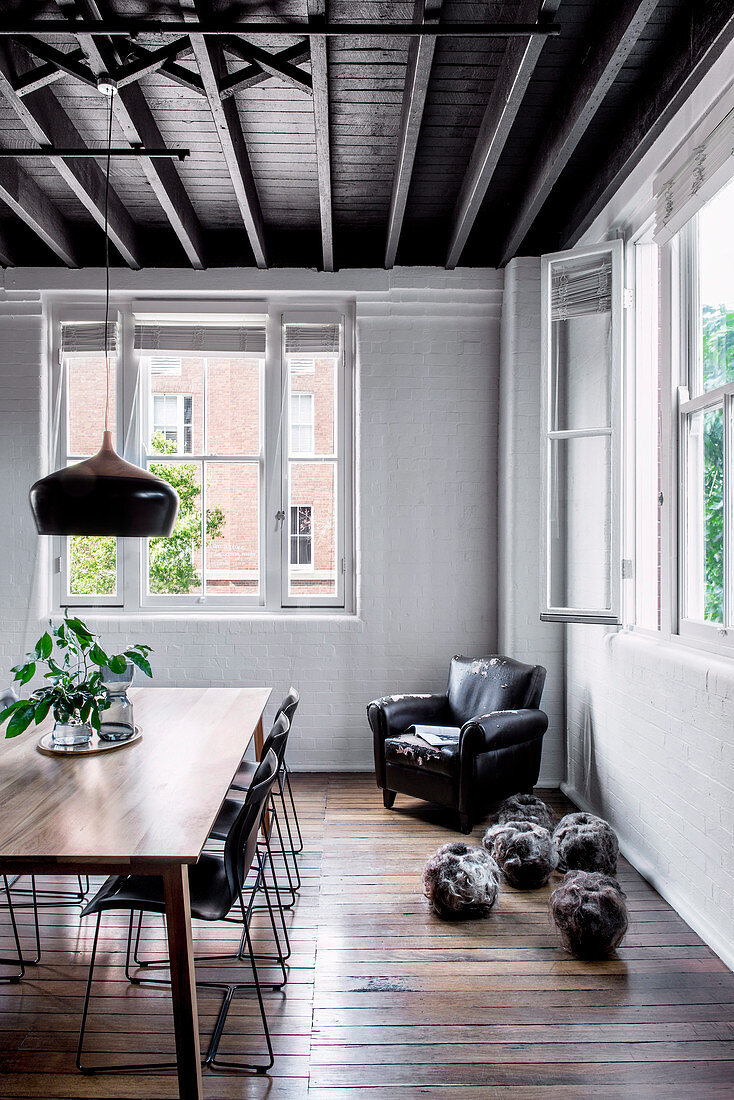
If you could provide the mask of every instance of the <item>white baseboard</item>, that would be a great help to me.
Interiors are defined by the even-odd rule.
[[[370,773],[374,774],[374,765],[355,765],[343,764],[339,765],[331,764],[299,764],[288,761],[290,771],[295,774],[308,774],[334,772],[343,773]]]
[[[690,901],[681,890],[679,885],[650,864],[649,859],[643,856],[622,832],[617,829],[621,852],[632,865],[676,911],[706,943],[730,969],[734,970],[734,944],[726,939],[721,930],[715,927]],[[561,790],[582,810],[596,814],[596,808],[586,800],[569,783],[561,782]]]

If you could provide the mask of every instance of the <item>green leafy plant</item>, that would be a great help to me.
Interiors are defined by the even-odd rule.
[[[46,665],[47,671],[43,674],[48,683],[32,692],[28,699],[16,701],[0,713],[0,723],[8,720],[5,737],[14,737],[24,732],[33,721],[37,726],[51,712],[57,722],[89,722],[98,732],[101,725],[101,713],[109,706],[101,669],[107,669],[117,674],[125,672],[129,661],[150,677],[152,672],[148,657],[152,647],[136,643],[120,654],[108,655],[100,646],[97,637],[78,617],[67,617],[55,628],[52,622],[23,662],[13,667],[14,680],[22,688],[31,681],[41,666]]]

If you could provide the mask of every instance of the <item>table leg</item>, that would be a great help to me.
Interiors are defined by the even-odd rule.
[[[259,719],[254,731],[254,744],[256,757],[259,762],[260,759],[264,742],[264,734],[262,716]]]
[[[165,870],[164,881],[167,932],[170,957],[174,1026],[178,1067],[179,1095],[182,1100],[200,1100],[203,1096],[199,1035],[188,876],[188,866],[177,864]]]

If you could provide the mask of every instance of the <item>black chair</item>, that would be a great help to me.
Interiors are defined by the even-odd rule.
[[[15,959],[0,957],[0,965],[18,965],[18,974],[4,975],[0,978],[0,982],[4,983],[17,984],[25,974],[25,967],[28,961],[23,956],[16,919],[7,876],[2,876],[6,899],[6,906],[8,910],[17,957]]]
[[[274,854],[282,856],[287,882],[282,884],[283,891],[290,893],[290,900],[284,907],[291,908],[295,901],[296,892],[301,886],[300,870],[298,866],[297,855],[303,850],[303,841],[285,757],[287,749],[289,733],[300,699],[298,691],[292,685],[278,709],[272,730],[263,747],[262,756],[273,746],[279,760],[277,788],[271,797],[270,817],[271,833],[274,828],[278,838],[280,853],[276,847]],[[226,835],[239,803],[235,797],[225,801],[211,833],[212,839],[223,839]],[[247,791],[258,763],[243,759],[231,785],[232,790],[238,792]],[[278,736],[277,746],[272,740],[281,717],[288,719],[288,729],[285,736]],[[275,800],[276,792],[280,802],[283,820],[288,840],[287,851]],[[295,844],[291,819],[286,800],[286,791],[288,794],[299,844]]]
[[[210,922],[226,920],[232,907],[239,906],[253,978],[252,982],[197,981],[197,985],[224,990],[224,998],[203,1063],[215,1068],[266,1071],[273,1065],[274,1057],[249,925],[251,912],[244,903],[243,888],[250,869],[256,864],[256,880],[252,898],[261,886],[266,891],[263,872],[263,860],[257,841],[269,795],[276,780],[278,763],[274,752],[270,752],[258,766],[247,796],[226,839],[223,853],[203,853],[198,862],[188,868],[192,918]],[[130,913],[126,972],[129,977],[129,948],[135,912],[165,914],[163,882],[159,876],[110,876],[82,913],[82,918],[96,914],[97,918],[77,1051],[77,1067],[83,1072],[125,1072],[151,1069],[176,1068],[176,1062],[115,1066],[83,1066],[83,1048],[102,913],[122,910]],[[217,1059],[218,1048],[234,994],[242,988],[255,988],[268,1051],[268,1063],[236,1062]],[[170,984],[147,978],[145,984]],[[283,983],[278,983],[271,988],[280,988]]]
[[[29,908],[33,910],[36,954],[34,959],[24,956],[22,960],[23,966],[37,964],[41,957],[40,931],[38,909],[44,907],[56,907],[71,904],[84,905],[89,888],[89,876],[76,875],[78,888],[70,890],[47,888],[38,889],[35,875],[30,876],[30,887],[18,885],[24,876],[17,874],[4,879],[6,901],[0,901],[0,909],[9,907],[11,922],[15,921],[13,909],[17,910]],[[17,695],[12,688],[0,689],[0,712],[17,700]]]
[[[501,799],[515,793],[532,791],[539,774],[543,737],[548,726],[547,716],[539,709],[546,673],[542,666],[523,664],[508,657],[494,656],[475,659],[456,655],[451,662],[447,691],[440,695],[395,695],[371,702],[366,709],[373,734],[376,780],[383,793],[384,806],[391,808],[399,792],[458,810],[461,832],[470,833],[473,822],[481,819]]]

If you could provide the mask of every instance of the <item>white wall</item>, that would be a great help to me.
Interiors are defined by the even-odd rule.
[[[542,706],[549,716],[549,728],[544,741],[540,785],[558,786],[564,775],[564,633],[561,625],[539,621],[541,574],[539,531],[541,481],[539,361],[540,357],[540,262],[532,257],[513,260],[506,268],[501,335],[499,526],[499,650],[547,668],[547,676]]]
[[[354,296],[357,309],[358,615],[322,618],[161,617],[141,620],[94,616],[94,624],[112,649],[130,638],[153,644],[156,684],[272,685],[277,698],[294,681],[304,696],[290,752],[291,765],[305,769],[372,768],[372,747],[364,709],[368,700],[392,690],[443,690],[452,653],[485,654],[496,648],[496,514],[499,345],[502,274],[491,270],[460,272],[397,269],[393,272],[349,272],[331,276],[306,272],[115,272],[112,289],[149,296],[167,290],[185,295],[287,292],[317,300],[323,295]],[[44,471],[46,410],[43,318],[38,287],[89,294],[103,285],[100,272],[7,271],[0,306],[0,563],[0,683],[7,681],[10,667],[33,641],[46,608],[47,568],[41,540],[36,536],[27,503],[27,489]]]

